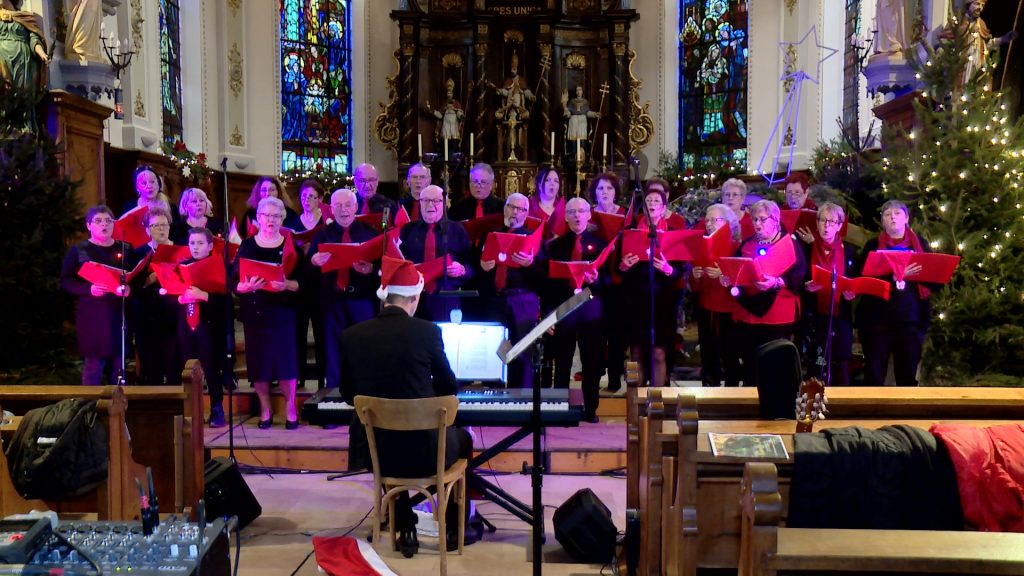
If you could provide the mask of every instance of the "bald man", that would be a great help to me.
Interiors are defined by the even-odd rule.
[[[341,365],[340,351],[341,333],[348,327],[374,317],[379,309],[376,292],[379,283],[379,262],[358,261],[350,268],[321,274],[321,304],[325,325],[327,358],[326,367],[326,384],[328,388],[338,388],[340,383]],[[331,195],[331,206],[334,219],[315,236],[309,251],[311,263],[318,268],[326,265],[332,256],[328,253],[319,251],[320,245],[338,243],[361,243],[372,239],[379,234],[376,229],[355,219],[358,203],[357,195],[349,189],[338,189]]]
[[[386,208],[391,218],[392,224],[396,211],[396,204],[392,199],[376,193],[379,182],[377,170],[372,164],[365,163],[357,166],[353,173],[353,177],[356,190],[358,205],[356,215],[379,213],[383,213]]]
[[[464,228],[458,223],[445,219],[443,204],[445,200],[443,191],[438,185],[428,185],[421,191],[418,200],[420,219],[409,222],[399,231],[400,248],[405,258],[417,264],[441,257],[446,253],[451,256],[452,262],[447,268],[447,277],[426,284],[415,316],[436,322],[448,322],[452,308],[460,307],[459,299],[438,297],[438,290],[457,290],[474,275],[469,264],[472,258],[468,236]]]

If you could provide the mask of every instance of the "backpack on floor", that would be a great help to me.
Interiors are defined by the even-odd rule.
[[[107,479],[109,454],[108,447],[108,430],[102,425],[97,412],[97,400],[77,399],[64,399],[54,404],[27,411],[12,439],[6,454],[13,484],[22,497],[36,499],[59,499],[76,496],[94,488]]]

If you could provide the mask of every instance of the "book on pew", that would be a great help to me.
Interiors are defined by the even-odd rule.
[[[739,257],[720,257],[718,262],[724,276],[731,280],[733,286],[750,287],[767,276],[779,277],[795,263],[796,257],[794,242],[787,237],[764,249],[764,253],[755,258]]]
[[[960,260],[960,256],[937,253],[924,253],[901,250],[878,250],[869,253],[863,271],[863,276],[876,276],[880,277],[893,275],[897,281],[903,281],[906,268],[913,264],[917,264],[922,268],[911,280],[917,282],[941,284],[948,284]]]
[[[240,275],[242,279],[256,277],[263,279],[266,283],[265,290],[274,291],[269,288],[270,282],[284,282],[286,279],[283,265],[244,258],[239,258]]]
[[[92,284],[102,286],[113,293],[121,284],[121,280],[122,268],[102,264],[94,261],[84,262],[78,272],[79,276]],[[130,283],[149,262],[149,258],[147,257],[138,262],[135,267],[129,270],[124,270],[126,283]]]
[[[699,230],[671,230],[657,232],[657,246],[662,257],[669,261],[693,261],[700,252],[703,235]],[[631,229],[623,232],[622,254],[636,254],[643,261],[649,261],[650,241],[647,230]]]
[[[341,269],[349,269],[356,261],[365,261],[372,262],[381,258],[383,252],[385,239],[385,235],[380,235],[361,243],[325,243],[319,245],[319,252],[325,252],[331,254],[330,258],[321,268],[321,272],[325,273]]]
[[[144,219],[150,208],[146,204],[135,208],[125,213],[114,223],[113,238],[131,244],[133,248],[137,248],[149,242],[150,238],[143,222]]]
[[[595,273],[605,262],[614,249],[615,243],[609,243],[593,262],[583,261],[561,261],[553,260],[549,262],[549,276],[553,279],[569,279],[573,284],[576,293],[581,292],[584,281],[584,275],[587,273]]]
[[[871,295],[888,301],[891,286],[889,282],[877,278],[865,276],[852,278],[836,274],[836,298],[845,291],[850,291],[857,295]],[[832,272],[815,264],[812,274],[812,280],[822,286],[822,290],[830,290],[832,278]]]
[[[720,433],[709,432],[708,436],[713,455],[717,457],[731,457],[749,459],[780,460],[788,460],[789,456],[780,434],[754,434]]]
[[[543,234],[543,227],[539,226],[530,235],[523,235],[504,232],[490,232],[486,239],[481,257],[481,261],[494,261],[498,263],[502,263],[514,268],[521,267],[511,259],[511,254],[518,253],[536,255],[540,250]]]

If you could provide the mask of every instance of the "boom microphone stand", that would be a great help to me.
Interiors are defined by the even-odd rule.
[[[457,173],[463,160],[463,154],[459,152],[450,153],[448,158],[442,160],[442,170],[441,175],[443,183],[444,197],[442,204],[441,235],[442,258],[446,258],[449,254],[448,243],[448,230],[449,224],[448,203],[450,196],[450,181],[451,175]],[[449,280],[447,260],[442,263],[442,283],[436,295],[441,298],[456,298],[456,307],[461,311],[461,298],[468,297],[475,297],[480,294],[475,290],[449,289]],[[436,154],[429,154],[425,156],[432,162],[439,160]],[[451,316],[452,309],[449,313],[449,321]]]
[[[639,175],[639,158],[632,156],[629,161],[633,169],[633,182],[634,208],[638,203],[642,208],[648,227],[649,248],[648,255],[649,310],[649,327],[648,372],[647,376],[652,388],[655,384],[655,379],[654,375],[656,334],[655,329],[655,295],[656,291],[655,284],[655,273],[653,261],[657,250],[657,226],[652,222],[650,212],[645,201]],[[636,212],[634,212],[634,220],[636,217]]]
[[[120,365],[116,378],[116,385],[121,386],[126,385],[126,372],[127,352],[126,348],[127,338],[126,294],[127,290],[126,265],[127,254],[129,245],[124,240],[116,240],[120,245],[120,252],[119,256],[120,264],[120,287],[119,285],[120,294],[114,293],[120,298],[121,310],[121,338],[119,356],[120,354]]]
[[[233,392],[234,388],[233,376],[235,343],[234,324],[233,300],[231,289],[230,260],[230,231],[228,189],[227,156],[221,160],[221,166],[223,178],[223,192],[222,196],[223,208],[223,228],[225,236],[224,249],[222,254],[225,272],[225,337],[226,345],[222,379],[222,384],[226,390],[228,411],[227,415],[229,448],[229,458],[232,463],[236,462],[234,448]]]

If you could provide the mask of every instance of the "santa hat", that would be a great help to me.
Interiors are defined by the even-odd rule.
[[[381,271],[381,285],[377,292],[378,299],[384,300],[390,294],[409,297],[418,295],[423,291],[424,281],[422,274],[416,269],[414,264],[407,260],[399,259],[384,255],[382,262]]]

